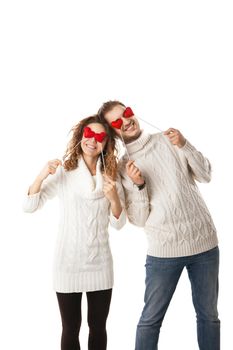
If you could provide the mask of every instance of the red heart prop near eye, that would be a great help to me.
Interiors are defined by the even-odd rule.
[[[95,134],[89,127],[85,127],[84,130],[84,137],[87,138],[91,138],[95,136]]]
[[[121,129],[121,127],[123,123],[122,119],[120,118],[116,120],[112,122],[111,123],[112,127],[119,129]]]
[[[97,142],[101,142],[102,143],[107,134],[104,132],[99,133],[95,133],[95,132],[90,129],[92,128],[86,127],[84,128],[84,132],[83,134],[85,138],[92,138],[94,137]]]
[[[129,118],[133,116],[134,114],[131,108],[130,107],[126,107],[126,108],[123,113],[123,117],[125,118]]]
[[[106,133],[104,132],[100,132],[102,133],[95,133],[95,138],[97,142],[101,142],[102,143],[106,135]]]

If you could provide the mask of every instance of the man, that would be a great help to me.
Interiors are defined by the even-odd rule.
[[[219,257],[218,242],[215,228],[209,212],[195,182],[209,182],[211,177],[211,167],[209,161],[189,143],[178,130],[171,128],[164,132],[150,135],[141,130],[138,121],[131,108],[118,101],[108,101],[102,105],[99,111],[100,118],[104,119],[114,128],[116,135],[124,141],[127,151],[121,162],[121,174],[127,203],[131,203],[133,190],[136,185],[142,193],[147,189],[150,200],[150,212],[144,228],[148,238],[148,250],[146,264],[146,284],[143,310],[137,327],[136,342],[135,350],[158,350],[159,333],[166,312],[182,272],[186,267],[191,284],[193,304],[197,315],[197,331],[199,350],[220,350],[220,323],[217,309]],[[129,219],[132,223],[135,216],[130,213]]]

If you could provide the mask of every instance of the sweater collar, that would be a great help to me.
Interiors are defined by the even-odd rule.
[[[131,142],[126,144],[127,149],[129,154],[132,154],[141,150],[147,144],[151,137],[151,135],[147,133],[142,130],[142,131],[139,137],[135,140]],[[125,154],[124,158],[126,156]]]
[[[95,181],[93,178],[82,156],[81,156],[78,163],[78,167],[75,172],[75,181],[77,184],[78,193],[83,197],[86,198],[97,198],[102,197],[104,196],[103,191],[103,178],[101,170],[101,162],[100,158],[98,159],[96,167],[96,174]]]

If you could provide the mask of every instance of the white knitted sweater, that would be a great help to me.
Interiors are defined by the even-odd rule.
[[[64,293],[79,292],[83,292],[108,289],[113,287],[113,268],[112,257],[109,245],[108,224],[110,223],[114,228],[119,229],[125,224],[126,218],[124,207],[124,196],[121,184],[117,181],[117,188],[123,209],[119,218],[117,219],[113,216],[110,210],[110,204],[104,195],[102,190],[103,184],[103,178],[100,169],[100,162],[98,159],[97,166],[96,177],[95,182],[82,157],[79,162],[79,166],[75,170],[69,171],[65,171],[63,167],[59,167],[55,175],[51,175],[43,182],[40,193],[32,195],[27,195],[24,204],[24,211],[29,212],[33,212],[42,207],[46,200],[58,195],[60,204],[60,221],[57,242],[55,251],[54,272],[54,287],[55,291]]]
[[[139,138],[126,146],[131,158],[139,168],[146,180],[147,187],[150,203],[150,214],[145,225],[145,230],[148,240],[148,255],[159,257],[179,257],[197,254],[208,250],[217,246],[218,242],[215,227],[209,212],[199,191],[195,181],[204,182],[209,182],[211,177],[211,169],[209,161],[188,142],[182,148],[172,145],[170,141],[161,132],[150,136],[143,131]],[[126,154],[122,159],[121,174],[127,203],[132,201],[133,186],[125,171],[125,163],[128,159]],[[129,217],[130,221],[134,224],[134,218],[136,214],[132,213]]]

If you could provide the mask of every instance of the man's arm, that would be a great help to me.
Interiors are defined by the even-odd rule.
[[[186,139],[184,137],[180,132],[181,131],[171,128],[164,132],[164,134],[170,141],[174,145],[178,146],[180,152],[184,154],[187,160],[188,166],[195,180],[202,182],[210,182],[211,178],[211,165],[208,159],[203,156],[201,152],[197,151],[197,149]]]
[[[149,215],[149,199],[146,185],[145,180],[142,175],[139,169],[135,165],[133,161],[129,161],[126,165],[124,170],[121,175],[122,177],[122,183],[125,195],[126,210],[129,221],[133,224],[140,227],[144,227],[146,222]]]

